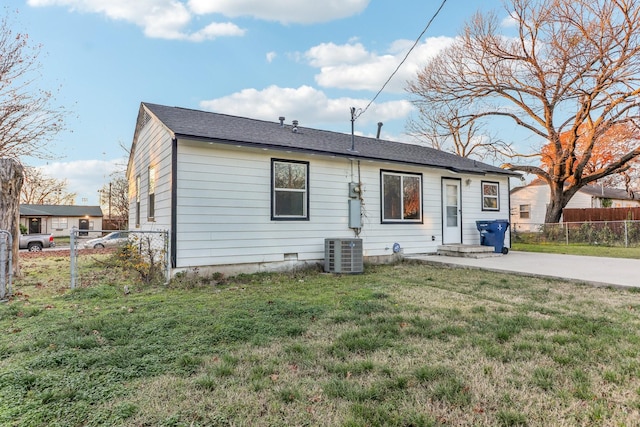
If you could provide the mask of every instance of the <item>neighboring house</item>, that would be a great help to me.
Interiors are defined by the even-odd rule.
[[[479,244],[480,239],[475,220],[509,219],[509,177],[517,175],[506,170],[427,147],[307,128],[284,124],[284,117],[277,123],[181,108],[142,103],[140,107],[127,170],[130,191],[129,230],[170,231],[169,253],[173,272],[196,267],[211,267],[220,272],[255,271],[319,262],[325,258],[325,238],[361,238],[365,260],[381,261],[391,257],[395,251],[406,254],[435,253],[440,244]]]
[[[545,220],[546,208],[550,198],[549,186],[543,180],[536,180],[525,186],[514,188],[511,192],[511,223],[514,230],[528,231],[537,229],[540,224],[544,224]],[[625,190],[608,188],[597,185],[588,185],[581,188],[571,199],[564,208],[579,208],[625,207],[640,207],[640,200],[628,194]]]
[[[97,206],[57,205],[42,205],[20,204],[20,224],[25,226],[29,234],[40,233],[49,233],[55,236],[69,236],[72,227],[76,227],[82,230],[101,230],[103,215],[101,208]]]

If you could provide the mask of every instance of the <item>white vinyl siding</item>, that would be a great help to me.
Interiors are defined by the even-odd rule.
[[[172,142],[171,135],[167,132],[165,127],[155,119],[151,119],[140,131],[135,142],[132,159],[130,163],[128,172],[130,185],[138,185],[138,196],[134,195],[130,199],[129,220],[130,228],[145,230],[169,230],[171,225],[171,150]],[[137,221],[137,212],[149,213],[149,178],[148,169],[151,165],[155,168],[155,173],[153,221],[149,221],[143,213],[141,220]],[[137,183],[138,174],[141,182]]]
[[[519,230],[525,230],[538,231],[541,224],[544,224],[546,211],[550,196],[549,186],[545,184],[530,184],[530,185],[515,189],[512,193],[511,198],[511,203],[515,208],[512,213],[511,223]],[[565,208],[572,209],[580,209],[600,207],[600,199],[596,198],[585,192],[578,191],[569,201]],[[520,216],[518,207],[525,204],[530,206],[530,218],[524,218]],[[614,204],[620,202],[614,200]],[[634,206],[633,202],[628,205]],[[639,205],[636,202],[635,206]]]
[[[483,210],[482,185],[483,181],[476,176],[466,177],[453,174],[452,178],[461,178],[461,211],[463,232],[462,241],[463,244],[480,244],[480,235],[477,229],[476,221],[481,220],[491,220],[502,219],[509,220],[509,203],[500,203],[500,209],[497,211],[491,211]],[[499,182],[499,197],[501,201],[509,200],[509,185],[507,177],[502,178],[492,177],[492,182]],[[505,237],[505,244],[509,247],[509,232]]]
[[[423,201],[422,223],[400,223],[391,227],[381,222],[381,165],[369,162],[360,164],[360,177],[356,176],[357,162],[352,163],[348,159],[298,155],[292,156],[291,160],[309,163],[309,221],[271,221],[271,158],[283,158],[282,152],[235,147],[219,144],[209,145],[179,141],[177,171],[177,267],[254,263],[282,262],[287,254],[294,254],[299,261],[320,260],[324,258],[324,238],[354,238],[354,231],[348,228],[348,182],[362,182],[362,228],[360,236],[363,240],[365,256],[378,256],[391,255],[394,242],[399,244],[405,254],[435,252],[441,241],[441,211],[440,198],[442,171],[415,167],[405,167],[407,174],[422,174],[422,192],[433,196]],[[467,213],[464,232],[469,244],[479,243],[479,234],[475,227],[475,219],[481,219],[479,181],[466,194],[464,186],[462,201],[469,200],[478,215],[474,215],[470,207]],[[499,216],[506,219],[507,211],[498,215],[492,211],[492,220]],[[509,188],[505,178],[502,188]]]
[[[60,237],[64,236],[68,237],[73,227],[78,227],[79,217],[51,217],[47,219],[43,218],[43,220],[41,228],[43,232],[50,233],[55,237]],[[89,219],[90,223],[94,224],[94,229],[102,229],[102,217],[90,217]],[[21,217],[20,223],[28,227],[28,218]]]
[[[511,194],[511,203],[514,208],[511,217],[511,225],[512,231],[537,231],[539,223],[543,225],[546,211],[546,206],[549,201],[549,187],[545,185],[533,185],[519,188]],[[520,218],[519,211],[518,207],[525,204],[530,206],[529,218]]]
[[[461,179],[461,201],[463,225],[463,244],[478,244],[480,238],[474,221],[482,219],[505,219],[508,215],[508,203],[502,203],[499,211],[482,212],[481,184],[477,176],[458,174],[441,169],[379,162],[350,160],[346,158],[299,153],[182,139],[177,141],[175,170],[172,165],[172,134],[153,117],[137,133],[128,170],[130,185],[136,189],[130,193],[130,225],[136,224],[136,212],[143,212],[136,230],[169,230],[175,237],[176,269],[199,267],[250,264],[262,266],[268,263],[289,260],[316,262],[324,259],[324,238],[355,238],[355,232],[348,227],[349,211],[349,182],[361,182],[362,212],[362,226],[359,237],[363,239],[364,256],[371,257],[392,255],[393,244],[398,242],[404,254],[435,253],[442,240],[442,207],[441,194],[443,177]],[[303,221],[274,221],[272,202],[272,159],[308,164],[307,174],[308,218]],[[382,170],[400,170],[403,174],[421,176],[421,222],[401,222],[392,226],[382,223],[381,174]],[[147,221],[146,214],[149,210],[149,184],[148,169],[151,165],[155,168],[154,222]],[[496,176],[491,180],[499,183],[501,201],[508,200],[508,178]],[[172,195],[175,191],[175,229],[171,229]],[[172,170],[176,175],[172,181]]]
[[[135,227],[139,227],[140,225],[140,206],[141,208],[140,199],[140,175],[136,175],[135,186]]]

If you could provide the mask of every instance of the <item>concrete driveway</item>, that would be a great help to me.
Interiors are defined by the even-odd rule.
[[[627,287],[640,287],[640,259],[627,259],[540,253],[510,251],[509,254],[482,258],[470,258],[434,255],[407,256],[408,259],[418,259],[424,262],[471,268],[480,268],[494,271],[567,280],[599,286]]]

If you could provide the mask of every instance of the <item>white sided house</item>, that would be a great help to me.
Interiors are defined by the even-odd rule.
[[[360,238],[364,259],[381,262],[401,255],[435,253],[441,244],[479,245],[480,241],[476,220],[509,219],[509,171],[427,147],[314,129],[284,123],[284,119],[272,122],[181,108],[142,103],[140,107],[127,172],[130,191],[130,230],[159,231],[168,229],[171,268],[173,272],[196,268],[227,273],[271,270],[324,261],[328,242]]]
[[[19,208],[20,218],[20,224],[26,228],[28,234],[35,234],[44,233],[51,234],[55,237],[68,236],[73,228],[77,228],[82,232],[93,230],[102,230],[103,214],[100,206],[60,205],[49,205],[21,204]]]
[[[525,186],[514,188],[511,192],[511,203],[512,207],[511,218],[512,229],[520,231],[537,231],[545,221],[546,210],[550,197],[550,190],[548,184],[538,179]],[[629,207],[640,207],[640,200],[622,189],[603,187],[599,185],[586,185],[576,192],[564,208],[571,209],[581,209],[610,207],[614,208]]]

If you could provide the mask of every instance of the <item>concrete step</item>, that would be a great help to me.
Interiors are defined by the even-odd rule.
[[[480,258],[502,256],[502,253],[494,253],[494,246],[474,245],[453,244],[451,245],[442,245],[438,247],[437,252],[438,255],[457,257]]]

